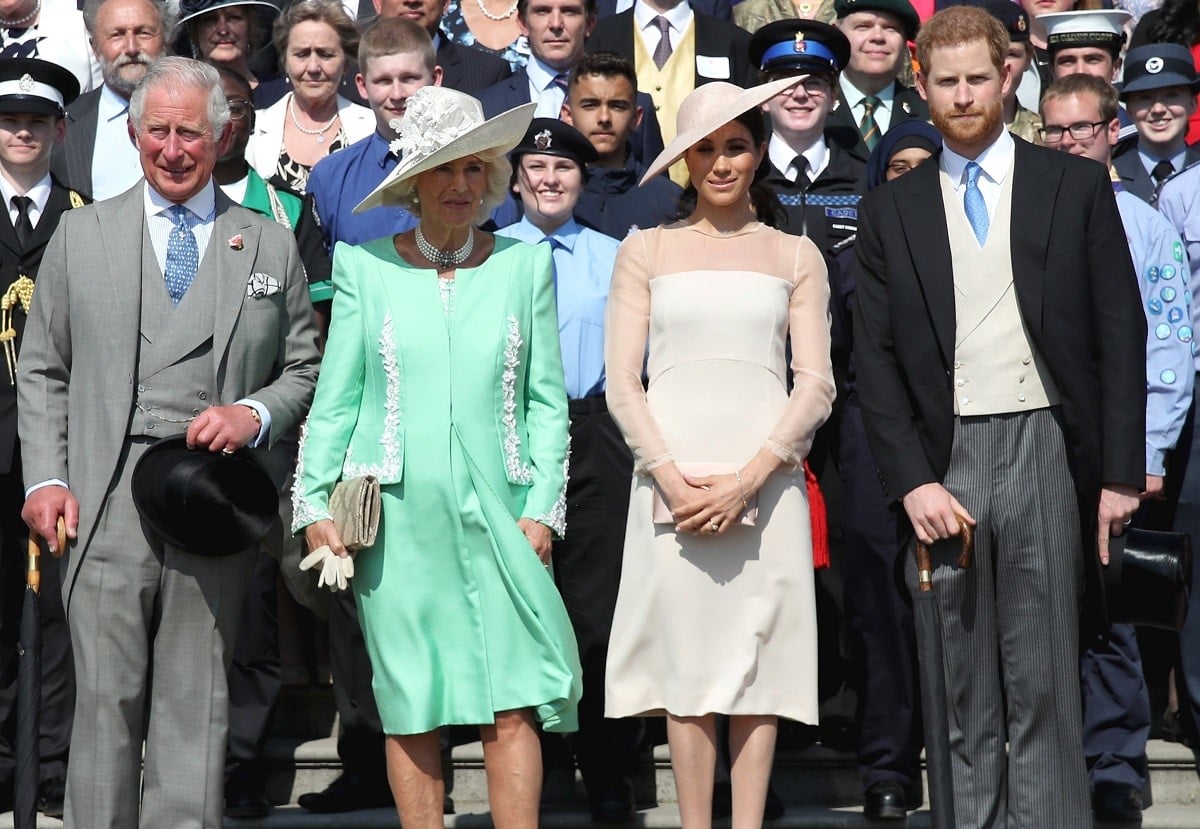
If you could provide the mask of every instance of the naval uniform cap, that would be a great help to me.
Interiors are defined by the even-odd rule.
[[[44,60],[29,58],[2,58],[0,62],[0,112],[63,115],[67,106],[78,97],[80,90],[79,81],[73,73],[60,65]]]
[[[1104,10],[1087,10],[1045,14],[1037,17],[1047,28],[1047,50],[1052,53],[1065,48],[1098,47],[1118,53],[1125,40],[1124,25],[1133,18],[1129,12],[1118,9]]]
[[[753,34],[749,48],[750,60],[764,73],[783,71],[796,71],[800,73],[831,73],[835,75],[849,62],[851,46],[845,35],[835,27],[819,21],[800,19],[776,21],[762,26]]]
[[[840,19],[857,12],[882,12],[892,14],[902,22],[907,40],[915,40],[916,34],[920,24],[919,14],[908,0],[835,0],[834,9],[836,17]]]
[[[510,156],[514,166],[525,154],[540,154],[558,156],[575,161],[586,172],[586,165],[598,161],[598,153],[588,139],[574,127],[557,119],[547,118],[534,118],[519,144],[511,151]]]
[[[1120,87],[1120,96],[1123,100],[1129,93],[1178,86],[1188,87],[1194,92],[1200,91],[1200,76],[1196,71],[1190,50],[1182,45],[1171,43],[1152,43],[1132,49],[1126,54],[1123,76],[1124,81]]]

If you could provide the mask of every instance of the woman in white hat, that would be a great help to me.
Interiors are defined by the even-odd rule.
[[[328,511],[335,482],[372,474],[382,487],[382,512],[376,544],[355,554],[351,579],[374,672],[373,688],[387,740],[388,776],[405,829],[441,828],[443,795],[437,729],[450,724],[481,725],[494,823],[502,829],[535,829],[542,776],[537,726],[559,732],[575,730],[581,686],[579,659],[571,625],[548,569],[552,535],[564,534],[568,412],[558,334],[550,247],[496,237],[476,227],[503,198],[512,170],[504,154],[519,142],[535,110],[528,104],[485,121],[478,100],[449,88],[427,87],[410,97],[401,131],[403,160],[357,210],[384,204],[403,206],[421,219],[415,230],[356,246],[336,245],[333,261],[334,296],[323,370],[302,441],[294,491],[294,530],[304,529],[310,551],[347,556]]]
[[[644,181],[684,158],[696,204],[689,217],[672,225],[633,233],[619,248],[610,294],[605,338],[608,406],[634,454],[635,465],[620,588],[608,654],[605,716],[665,715],[684,829],[710,827],[715,754],[715,714],[729,714],[734,827],[760,826],[779,718],[817,723],[816,630],[811,531],[802,463],[816,430],[829,416],[834,395],[828,320],[829,291],[824,260],[812,241],[769,228],[770,195],[753,184],[766,147],[761,105],[803,79],[794,77],[746,90],[718,82],[698,87],[679,107],[677,136],[647,171]],[[788,392],[788,342],[794,387]]]

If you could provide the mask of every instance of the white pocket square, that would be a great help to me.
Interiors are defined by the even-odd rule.
[[[261,298],[273,295],[281,291],[282,287],[279,281],[270,275],[260,272],[256,272],[249,278],[246,291],[247,297]]]

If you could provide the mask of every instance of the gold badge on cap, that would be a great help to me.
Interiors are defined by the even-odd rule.
[[[807,45],[805,41],[805,36],[803,31],[797,31],[794,38],[793,49],[795,53],[806,53],[807,49]]]
[[[1026,31],[1027,27],[1027,22],[1026,18],[1024,14],[1018,16],[1017,21],[1017,29],[1022,32]]]
[[[18,84],[19,88],[22,93],[29,93],[33,91],[34,85],[34,80],[30,74],[26,73],[19,79]]]
[[[534,146],[539,150],[546,150],[551,148],[552,144],[552,137],[550,131],[547,129],[540,132],[534,136]]]

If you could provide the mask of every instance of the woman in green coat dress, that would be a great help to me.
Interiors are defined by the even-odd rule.
[[[552,534],[564,534],[568,417],[558,336],[550,249],[497,238],[474,227],[502,198],[512,169],[503,155],[518,142],[533,117],[531,104],[485,121],[477,100],[447,88],[427,87],[409,99],[403,125],[403,161],[357,209],[397,203],[420,216],[418,229],[356,246],[336,245],[333,263],[334,300],[321,376],[301,446],[294,496],[295,529],[304,528],[310,550],[347,555],[328,513],[329,496],[337,480],[373,474],[382,486],[383,507],[377,544],[356,554],[352,580],[374,673],[373,687],[387,739],[388,775],[405,829],[443,826],[438,728],[452,724],[481,724],[493,820],[502,829],[535,828],[542,775],[536,722],[549,731],[573,731],[581,686],[578,654],[569,619],[548,571]]]

